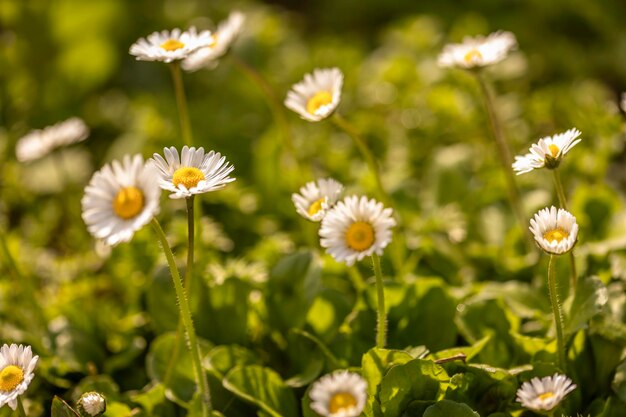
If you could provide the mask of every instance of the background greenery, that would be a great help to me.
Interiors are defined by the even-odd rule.
[[[177,317],[169,275],[150,229],[139,232],[131,243],[107,250],[94,244],[80,217],[81,194],[93,171],[112,159],[138,152],[147,157],[167,146],[181,146],[173,88],[165,64],[135,61],[127,52],[132,43],[153,31],[193,25],[211,29],[234,9],[246,13],[247,25],[231,53],[255,68],[270,84],[281,102],[290,86],[316,67],[338,66],[346,75],[339,112],[359,128],[379,160],[385,185],[390,190],[402,222],[396,244],[384,257],[390,325],[389,348],[407,350],[393,359],[388,351],[367,351],[374,345],[375,299],[368,281],[364,282],[318,250],[316,227],[297,216],[289,196],[309,179],[331,176],[346,184],[347,192],[375,195],[374,180],[349,138],[327,122],[309,123],[287,114],[300,168],[293,166],[262,90],[226,56],[216,69],[184,75],[196,145],[222,152],[235,167],[236,182],[224,189],[201,197],[204,217],[197,258],[199,275],[191,294],[198,334],[206,340],[206,362],[217,406],[227,416],[255,415],[261,402],[282,416],[300,416],[307,386],[322,373],[349,366],[361,367],[371,385],[379,383],[367,360],[383,354],[385,364],[404,364],[435,381],[437,373],[419,361],[425,345],[432,353],[457,346],[473,346],[475,362],[502,368],[502,375],[462,364],[445,365],[452,380],[433,382],[440,391],[431,398],[403,397],[383,415],[423,415],[422,405],[443,399],[465,403],[482,415],[515,412],[514,393],[521,379],[552,373],[554,350],[545,282],[546,256],[525,256],[510,210],[477,85],[467,72],[437,68],[436,58],[445,43],[505,28],[516,34],[520,50],[487,73],[499,94],[497,105],[514,153],[523,154],[537,138],[578,127],[584,140],[567,155],[561,169],[571,209],[581,228],[576,254],[581,281],[577,299],[570,299],[569,332],[574,337],[571,375],[579,386],[563,410],[569,414],[626,415],[623,354],[626,341],[624,282],[626,278],[624,187],[624,122],[617,103],[626,82],[626,4],[620,1],[440,1],[434,2],[354,0],[305,2],[4,0],[0,4],[0,228],[17,265],[4,256],[0,269],[0,341],[28,343],[41,358],[36,378],[28,392],[32,416],[47,415],[54,394],[69,400],[95,386],[110,397],[108,415],[181,415],[193,412],[191,368],[181,364],[171,382],[163,383],[164,363],[171,350]],[[21,135],[72,116],[81,116],[92,129],[88,140],[28,165],[16,162],[13,146]],[[549,172],[537,171],[519,177],[527,216],[556,201]],[[163,197],[160,215],[181,262],[185,253],[186,227],[183,204]],[[250,392],[249,380],[263,381],[269,392]],[[412,383],[391,375],[386,383],[404,387]],[[366,281],[371,274],[367,261],[358,266]],[[559,260],[560,276],[568,276],[567,261]],[[404,256],[402,263],[392,263],[391,251]]]

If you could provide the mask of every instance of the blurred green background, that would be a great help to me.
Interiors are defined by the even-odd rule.
[[[520,49],[486,73],[498,93],[497,107],[514,154],[523,154],[536,139],[577,127],[584,140],[566,156],[561,169],[571,207],[581,228],[578,259],[581,276],[597,275],[619,295],[626,277],[624,187],[624,121],[618,105],[620,93],[626,89],[626,3],[622,1],[417,1],[331,0],[289,2],[68,0],[1,0],[0,13],[0,228],[18,265],[0,264],[0,341],[14,340],[32,344],[43,358],[37,394],[42,411],[52,393],[65,394],[86,375],[109,374],[122,391],[137,390],[158,376],[143,371],[149,345],[176,327],[169,278],[149,230],[141,230],[130,244],[107,250],[95,244],[80,218],[81,193],[95,169],[127,153],[142,153],[146,158],[166,146],[182,146],[170,71],[162,63],[137,61],[127,52],[131,44],[157,30],[194,26],[211,30],[233,10],[241,10],[248,20],[230,53],[257,69],[281,103],[291,85],[315,68],[338,66],[346,76],[339,112],[357,126],[380,162],[383,179],[401,218],[406,261],[400,270],[386,258],[383,267],[399,288],[392,290],[391,341],[398,348],[423,344],[436,350],[479,340],[485,330],[463,327],[454,303],[482,289],[473,283],[522,281],[531,305],[511,327],[527,335],[544,335],[549,329],[547,297],[540,291],[546,260],[531,266],[521,253],[520,232],[508,207],[503,176],[493,150],[491,135],[476,82],[466,71],[437,68],[437,56],[445,43],[501,29],[515,33]],[[256,351],[264,364],[275,367],[286,378],[298,370],[297,354],[290,351],[290,364],[281,363],[287,329],[303,327],[321,337],[346,364],[357,365],[362,354],[373,344],[373,312],[362,308],[351,331],[343,321],[357,298],[345,268],[319,253],[315,226],[298,217],[289,196],[308,180],[331,175],[346,185],[347,193],[374,194],[374,181],[349,137],[327,122],[307,123],[285,109],[300,168],[291,163],[266,97],[259,85],[225,56],[217,68],[184,75],[195,145],[222,152],[235,167],[236,182],[221,191],[202,196],[204,218],[198,256],[203,286],[214,289],[225,281],[232,283],[196,302],[200,335],[215,344],[238,343]],[[14,145],[23,134],[74,116],[82,117],[92,130],[89,139],[33,163],[19,164],[15,158]],[[276,281],[266,285],[269,271],[284,256],[306,246],[314,252],[309,261],[322,269],[320,285],[303,303],[279,307],[294,296],[289,274],[274,273]],[[539,209],[556,202],[549,172],[537,171],[518,177],[528,218]],[[160,217],[181,260],[185,250],[184,203],[163,198]],[[439,299],[406,319],[404,313],[415,302],[402,298],[407,286],[427,277],[411,291]],[[437,332],[405,333],[408,323],[432,330],[430,315],[440,311],[448,325]],[[526,351],[521,355],[491,353],[498,366],[517,366],[531,355]],[[494,296],[525,293],[514,285],[492,288]],[[491,317],[500,317],[505,306],[486,306]],[[518,343],[505,331],[505,350]],[[599,392],[586,390],[582,405]],[[333,313],[324,324],[313,318]],[[238,310],[236,300],[252,300]],[[362,274],[370,274],[368,265],[360,265]],[[289,312],[307,306],[291,319]],[[279,321],[262,322],[266,314]]]

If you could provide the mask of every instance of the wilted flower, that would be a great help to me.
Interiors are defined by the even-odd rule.
[[[438,64],[442,67],[456,67],[468,69],[487,66],[501,61],[506,57],[510,50],[514,49],[517,45],[516,37],[510,32],[504,31],[498,31],[487,36],[465,37],[462,43],[458,44],[447,44],[438,58]]]
[[[356,417],[360,415],[365,405],[367,394],[367,382],[358,374],[344,370],[341,370],[324,376],[313,384],[309,393],[311,401],[310,406],[318,415],[325,417]]]
[[[298,213],[305,218],[312,221],[321,221],[327,210],[331,208],[336,202],[340,196],[343,190],[343,185],[331,178],[309,182],[299,189],[300,193],[292,193],[292,200]]]
[[[130,156],[126,155],[121,163],[117,160],[105,166],[94,174],[90,182],[85,189],[85,194],[82,200],[82,216],[91,234],[98,239],[102,239],[109,245],[113,245],[130,240],[136,231],[152,220],[158,211],[160,191],[155,170],[145,164],[141,155]]]
[[[567,211],[563,209],[558,209],[553,206],[541,210],[535,214],[533,219],[530,220],[530,228],[535,240],[541,249],[551,254],[561,254],[569,252],[573,247],[577,240],[578,227],[575,217]]]
[[[373,199],[369,200],[364,196],[350,196],[339,202],[323,216],[319,234],[321,238],[320,243],[335,260],[351,265],[356,261],[374,253],[381,255],[385,247],[390,243],[392,235],[391,229],[396,223],[392,215],[392,208],[384,208],[383,204]]]
[[[573,128],[563,133],[539,139],[538,143],[532,145],[529,153],[524,156],[516,156],[515,161],[512,166],[518,175],[543,167],[554,169],[558,167],[564,155],[577,144],[582,140],[577,138],[582,134],[577,129]]]
[[[568,394],[577,387],[567,376],[559,374],[554,375],[541,378],[536,377],[531,379],[530,381],[524,382],[517,392],[517,400],[524,407],[539,413],[553,410],[564,398]]]
[[[313,122],[319,121],[331,115],[337,107],[341,98],[341,91],[343,83],[343,73],[337,68],[331,68],[329,69],[315,69],[312,74],[306,74],[303,81],[294,85],[288,93],[287,97],[284,103],[290,109],[299,114],[301,118]]]
[[[129,53],[135,56],[137,60],[152,61],[161,61],[166,63],[187,58],[191,53],[202,47],[211,45],[214,41],[213,37],[210,31],[205,30],[198,33],[195,27],[192,27],[187,31],[182,32],[180,29],[176,28],[171,31],[164,30],[160,32],[154,32],[146,38],[141,38],[130,47]]]
[[[0,408],[6,404],[14,410],[17,408],[17,397],[25,392],[34,377],[34,370],[39,358],[37,355],[33,356],[30,346],[26,346],[13,344],[9,345],[5,344],[0,348]]]
[[[223,188],[227,184],[236,180],[229,175],[234,169],[219,152],[210,151],[206,154],[202,147],[199,148],[184,146],[179,157],[176,147],[164,148],[165,159],[156,152],[150,162],[158,169],[159,184],[161,188],[172,192],[170,198],[185,198]]]
[[[56,148],[85,140],[89,134],[89,130],[84,121],[76,117],[74,117],[67,120],[45,128],[41,130],[35,130],[30,132],[26,135],[19,139],[16,145],[16,156],[19,162],[26,162],[38,159],[48,154]]]
[[[215,68],[219,63],[218,59],[226,53],[241,31],[246,16],[241,12],[235,11],[230,14],[227,20],[219,24],[218,29],[212,34],[213,42],[207,46],[203,46],[184,59],[181,66],[185,71],[196,71],[202,68]]]

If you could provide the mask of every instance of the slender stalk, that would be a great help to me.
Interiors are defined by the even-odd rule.
[[[186,199],[188,226],[188,246],[187,261],[183,285],[186,290],[189,291],[191,283],[193,271],[195,246],[195,226],[194,228],[195,217],[194,208],[195,196],[192,196]],[[183,343],[184,325],[181,317],[178,322],[174,347],[169,359],[163,379],[164,386],[167,386],[170,380],[173,375],[173,371],[180,355],[181,346]]]
[[[507,183],[507,190],[510,203],[524,234],[524,239],[528,252],[532,252],[534,247],[530,239],[530,235],[528,231],[527,220],[522,207],[520,195],[512,169],[512,158],[510,150],[504,136],[504,132],[502,126],[495,110],[494,98],[487,84],[479,72],[475,72],[476,78],[479,84],[485,104],[496,145],[498,154],[505,176]]]
[[[550,255],[548,270],[548,286],[551,305],[555,323],[557,339],[557,365],[561,370],[566,371],[566,354],[564,345],[563,324],[564,323],[562,306],[559,299],[557,280],[555,273],[555,255]]]
[[[17,398],[18,410],[20,417],[27,417],[21,398],[21,397],[18,396]]]
[[[367,164],[370,171],[374,176],[378,193],[384,204],[391,207],[392,205],[391,200],[388,194],[385,190],[381,180],[378,165],[372,153],[364,140],[358,132],[357,129],[344,118],[337,113],[335,113],[331,118],[335,125],[345,132],[352,138]]]
[[[189,290],[192,278],[194,263],[195,239],[195,228],[194,221],[195,223],[194,210],[194,196],[186,198],[187,215],[188,223],[188,244],[187,261],[185,273],[184,283],[184,287]]]
[[[298,161],[297,153],[294,144],[292,132],[283,106],[269,82],[257,71],[251,66],[232,53],[228,55],[235,67],[241,71],[253,81],[261,90],[273,114],[275,121],[279,127],[283,138],[284,146],[296,169],[299,174],[301,171]]]
[[[372,259],[372,264],[376,280],[378,305],[377,314],[377,324],[376,347],[379,348],[384,348],[386,343],[386,326],[387,328],[385,305],[383,280],[379,256],[374,252],[371,257]]]
[[[184,86],[179,61],[174,61],[169,65],[171,72],[172,78],[174,85],[182,135],[184,144],[191,146],[193,143],[192,134]]]
[[[205,373],[202,368],[199,345],[196,336],[188,300],[172,251],[165,234],[158,221],[155,217],[152,221],[152,225],[161,244],[168,263],[175,289],[178,302],[179,312],[183,322],[188,339],[188,347],[191,353],[192,361],[196,375],[198,385],[202,394],[203,399],[202,404],[203,416],[208,417],[211,409],[211,400],[209,388]]]
[[[552,169],[554,182],[556,191],[558,196],[560,206],[566,210],[568,210],[567,202],[563,186],[560,178],[560,174],[557,167],[556,169]],[[574,251],[572,249],[569,253],[570,266],[571,272],[571,290],[575,292],[577,279],[577,274],[574,255]]]

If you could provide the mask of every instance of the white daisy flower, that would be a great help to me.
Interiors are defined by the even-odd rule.
[[[298,213],[305,218],[312,221],[321,221],[327,210],[331,208],[336,202],[340,196],[343,190],[343,185],[331,178],[309,182],[299,189],[300,194],[292,193],[292,200]]]
[[[548,253],[553,254],[561,254],[569,252],[573,247],[577,241],[578,226],[575,217],[567,211],[563,209],[558,209],[552,205],[552,207],[543,209],[536,213],[530,221],[530,229],[539,247]]]
[[[102,415],[106,410],[106,401],[105,397],[101,394],[93,391],[82,394],[77,403],[77,406],[81,412],[81,415],[86,415],[92,417],[96,417]]]
[[[392,235],[391,229],[396,223],[392,216],[393,212],[391,208],[384,208],[383,204],[373,199],[369,200],[364,196],[350,196],[339,202],[323,216],[319,234],[321,238],[320,243],[335,260],[351,265],[374,253],[381,255],[384,248],[390,243]]]
[[[313,384],[309,393],[311,401],[310,406],[318,415],[325,417],[356,417],[360,415],[365,405],[367,394],[367,382],[358,374],[344,370],[340,370],[322,377]]]
[[[107,244],[112,246],[122,242],[127,242],[132,238],[135,232],[152,220],[159,210],[159,203],[160,189],[158,185],[158,177],[154,169],[149,164],[145,164],[141,155],[130,156],[126,155],[121,163],[117,160],[105,166],[94,174],[85,190],[85,194],[82,200],[82,217],[90,233],[97,239],[101,239]]]
[[[482,67],[500,62],[508,55],[509,51],[517,47],[517,42],[513,33],[505,31],[498,31],[487,36],[465,37],[462,43],[458,44],[447,44],[438,58],[438,64],[442,67],[455,67],[468,69]]]
[[[210,151],[206,154],[202,147],[198,148],[183,146],[180,157],[175,147],[164,148],[165,159],[155,152],[151,161],[158,170],[160,187],[165,190],[171,191],[170,198],[187,198],[195,195],[220,189],[236,179],[228,176],[234,169],[219,152]]]
[[[37,355],[33,356],[30,346],[26,346],[13,344],[9,345],[5,344],[0,348],[0,408],[6,404],[14,410],[17,408],[17,397],[25,392],[34,377],[34,370],[39,358]]]
[[[196,71],[202,68],[207,68],[211,69],[216,67],[219,63],[218,59],[226,53],[241,31],[246,16],[241,12],[235,11],[230,14],[226,21],[220,23],[216,31],[212,34],[213,42],[209,45],[198,49],[189,56],[183,60],[181,65],[184,70],[189,71]]]
[[[214,42],[211,32],[207,30],[198,33],[195,27],[192,27],[187,31],[182,32],[180,29],[176,28],[171,31],[164,30],[160,32],[154,32],[146,38],[141,38],[130,47],[129,53],[135,56],[137,60],[150,61],[161,61],[166,63],[187,58],[191,53],[202,47],[210,45]]]
[[[74,117],[67,120],[45,128],[41,130],[33,130],[26,135],[19,139],[16,145],[16,156],[19,162],[26,162],[38,159],[48,154],[56,148],[85,140],[89,134],[89,129],[82,119]]]
[[[516,156],[515,161],[512,166],[518,175],[532,171],[534,169],[545,167],[549,169],[554,169],[558,167],[564,155],[577,144],[581,141],[580,136],[581,132],[574,127],[566,132],[539,139],[538,143],[534,144],[529,148],[530,152],[524,156]]]
[[[577,387],[567,376],[560,374],[554,374],[554,375],[541,378],[536,377],[531,379],[530,381],[524,382],[517,392],[517,400],[524,407],[539,413],[553,410],[564,398],[568,394]]]
[[[288,93],[284,103],[286,107],[299,114],[301,118],[313,122],[319,121],[331,115],[337,107],[340,101],[343,82],[343,73],[337,68],[331,68],[329,69],[315,69],[312,74],[306,74],[302,82],[296,83]]]

